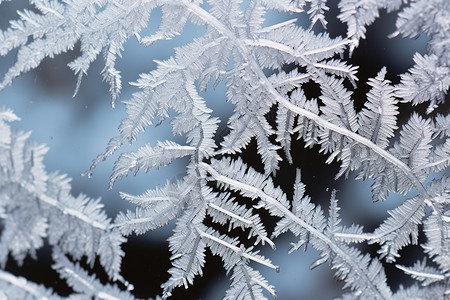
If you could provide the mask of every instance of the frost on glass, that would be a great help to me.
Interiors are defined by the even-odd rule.
[[[220,257],[231,282],[224,299],[261,299],[276,296],[276,288],[260,274],[262,266],[282,272],[275,261],[259,254],[261,247],[277,248],[275,238],[287,232],[296,238],[290,252],[311,246],[321,253],[311,268],[327,263],[346,287],[342,299],[429,299],[449,297],[450,247],[450,180],[448,176],[450,161],[450,116],[433,112],[443,106],[450,84],[450,2],[446,0],[390,1],[339,0],[338,20],[347,26],[347,35],[332,37],[326,32],[328,7],[326,0],[255,0],[165,1],[91,0],[61,1],[29,0],[31,8],[18,11],[18,16],[0,35],[0,56],[16,52],[15,61],[0,81],[0,90],[11,84],[16,77],[38,66],[45,59],[80,46],[80,55],[67,65],[77,77],[76,93],[92,62],[100,55],[103,60],[102,78],[109,85],[113,107],[120,95],[122,84],[120,71],[115,66],[128,39],[135,38],[144,46],[182,34],[187,23],[205,27],[202,34],[187,44],[175,49],[175,54],[132,82],[137,91],[124,102],[126,113],[117,132],[84,175],[95,176],[95,167],[127,143],[135,142],[140,132],[169,121],[173,135],[183,137],[182,142],[168,139],[145,145],[134,152],[120,154],[116,161],[110,179],[110,186],[125,176],[169,165],[178,158],[188,157],[185,176],[139,195],[121,193],[121,198],[136,205],[136,210],[120,212],[113,220],[107,217],[100,200],[71,194],[70,181],[65,175],[47,172],[43,163],[46,147],[31,140],[29,133],[11,129],[11,122],[20,120],[8,107],[0,109],[0,216],[1,220],[0,263],[4,266],[9,258],[21,263],[27,255],[33,256],[46,240],[52,249],[53,267],[72,289],[74,298],[133,299],[132,284],[121,276],[122,246],[133,233],[139,235],[166,225],[174,219],[176,224],[169,241],[171,260],[170,277],[161,287],[162,297],[167,298],[178,287],[189,288],[204,271],[206,250]],[[299,138],[305,145],[327,156],[327,164],[337,160],[341,165],[336,178],[353,174],[360,180],[372,179],[371,200],[384,202],[393,193],[413,195],[388,212],[388,216],[371,232],[359,224],[341,225],[339,194],[332,190],[328,208],[321,208],[308,194],[299,169],[291,191],[283,191],[275,182],[284,160],[293,165],[296,155],[291,146]],[[424,33],[429,39],[426,53],[412,56],[413,65],[395,85],[385,77],[390,69],[385,67],[366,82],[358,82],[357,70],[365,67],[352,65],[349,57],[365,38],[367,29],[379,16],[381,10],[397,13],[396,29],[390,35],[412,38]],[[419,244],[419,235],[426,236],[421,246],[428,259],[407,266],[395,265],[418,282],[413,285],[393,290],[387,283],[384,263],[395,264],[405,246]],[[0,296],[26,298],[60,298],[53,290],[4,271],[0,271]],[[235,107],[227,121],[228,131],[223,135],[218,129],[220,121],[201,94],[212,83],[225,82],[227,101]],[[111,281],[105,284],[78,263],[83,257],[92,266],[97,258]],[[241,158],[254,140],[263,167],[259,170]],[[428,105],[426,114],[414,111],[404,120],[399,119],[400,102],[410,107],[423,103]],[[161,20],[156,34],[144,35],[151,13],[155,9],[161,10]],[[265,26],[266,13],[273,10],[292,15],[292,19]],[[363,107],[355,107],[353,91],[364,84],[369,86]],[[318,85],[321,94],[317,98],[306,96],[305,84]],[[358,244],[375,244],[380,247],[376,256],[363,252]],[[263,210],[277,221],[275,226],[267,224],[261,216]],[[249,238],[243,241],[230,233],[234,229],[244,231]],[[296,20],[305,17],[311,26],[301,27]]]

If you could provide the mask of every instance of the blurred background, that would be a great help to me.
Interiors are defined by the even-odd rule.
[[[98,59],[91,65],[88,75],[84,77],[78,94],[72,98],[77,79],[66,65],[79,55],[79,45],[74,50],[43,61],[39,67],[16,79],[13,85],[0,92],[0,106],[11,108],[22,120],[11,125],[16,128],[33,132],[32,139],[51,147],[45,158],[47,172],[59,171],[72,177],[72,194],[84,193],[93,198],[101,197],[108,215],[112,218],[120,211],[135,208],[119,198],[119,191],[138,195],[167,181],[183,177],[186,160],[180,160],[159,170],[128,177],[117,182],[112,190],[107,190],[113,163],[120,153],[133,151],[145,143],[155,144],[159,139],[173,139],[167,122],[140,135],[136,144],[123,146],[114,156],[99,164],[91,178],[79,176],[90,167],[92,159],[103,152],[110,138],[118,134],[117,126],[125,115],[124,105],[118,101],[115,109],[111,108],[108,85],[102,82],[100,72],[103,67],[103,58]],[[292,152],[296,166],[302,169],[302,180],[307,186],[307,194],[326,211],[332,189],[337,189],[344,223],[349,225],[353,222],[363,224],[369,232],[387,216],[386,210],[396,207],[405,198],[396,196],[382,203],[371,203],[370,181],[334,180],[339,164],[324,165],[326,158],[317,154],[317,149],[306,150],[299,141],[293,145]],[[361,106],[370,87],[366,83],[368,78],[375,77],[383,66],[387,66],[388,78],[395,83],[399,82],[399,74],[406,72],[413,64],[412,56],[416,52],[425,54],[427,38],[422,35],[417,40],[388,39],[387,35],[393,32],[395,27],[395,15],[381,11],[381,17],[368,29],[367,39],[362,41],[349,62],[360,67],[358,72],[359,82],[354,94],[357,108]],[[306,252],[300,251],[287,255],[293,236],[286,235],[277,240],[277,251],[273,251],[268,247],[263,247],[261,252],[282,268],[278,274],[271,269],[257,266],[265,278],[277,288],[279,299],[329,299],[341,295],[342,284],[335,281],[328,265],[323,265],[311,271],[309,267],[319,256],[310,246]],[[131,236],[124,248],[127,254],[123,262],[123,276],[135,285],[135,295],[142,298],[153,297],[161,292],[159,286],[168,279],[169,253],[166,239],[170,236],[173,224],[141,236]],[[160,41],[147,48],[140,46],[134,38],[126,43],[122,58],[118,58],[116,67],[122,73],[123,85],[120,101],[127,100],[136,89],[127,82],[137,81],[138,75],[155,69],[154,59],[165,60],[174,54],[174,47],[184,45],[203,33],[204,27],[187,24],[182,35],[168,41]],[[221,299],[230,283],[224,272],[220,259],[208,253],[204,276],[196,279],[194,286],[187,291],[182,288],[175,289],[173,299]],[[11,259],[6,267],[8,271],[53,288],[63,296],[71,291],[50,268],[51,258],[48,249],[44,247],[38,254],[38,260],[26,259],[23,266],[17,266]],[[226,120],[234,108],[226,102],[224,83],[202,95],[222,120]],[[0,4],[0,29],[6,30],[9,20],[18,19],[17,9],[30,8],[27,1],[17,0]],[[346,27],[337,20],[337,1],[329,1],[330,10],[327,14],[328,30],[331,36],[345,35]],[[292,191],[295,168],[283,163],[277,181],[289,195]],[[386,265],[388,279],[394,290],[401,283],[408,285],[412,282],[393,266]],[[4,57],[0,57],[0,78],[12,66],[15,56],[14,51]],[[266,24],[271,25],[294,17],[276,12],[268,12]],[[149,31],[155,31],[160,20],[160,11],[155,9],[150,18]],[[297,16],[302,27],[309,27],[309,19],[304,13]],[[251,145],[244,155],[250,161],[255,158],[255,147]],[[417,255],[408,255],[401,264],[411,265],[416,260]],[[420,247],[408,247],[402,251],[421,254]],[[402,117],[409,115],[409,105],[401,105]],[[313,95],[318,92],[313,87],[305,92]],[[364,247],[363,251],[376,251],[376,247]],[[321,24],[316,24],[314,28],[316,32],[322,31]],[[226,130],[226,121],[222,121],[219,130]],[[423,112],[427,106],[417,108]],[[100,278],[107,279],[100,271]]]

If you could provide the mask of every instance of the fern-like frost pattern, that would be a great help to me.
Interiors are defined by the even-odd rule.
[[[449,297],[450,199],[448,169],[450,165],[450,116],[434,112],[443,106],[450,86],[450,2],[446,0],[389,1],[355,0],[338,0],[338,19],[347,26],[346,36],[331,37],[326,31],[328,11],[332,5],[325,0],[222,0],[138,1],[120,0],[70,1],[32,0],[33,10],[22,10],[6,30],[0,31],[0,56],[17,51],[15,61],[0,81],[0,91],[22,74],[37,67],[43,59],[80,47],[80,55],[68,65],[78,78],[74,95],[82,86],[82,79],[95,59],[102,53],[104,64],[101,74],[109,86],[113,107],[122,89],[121,74],[115,67],[127,40],[134,37],[144,46],[181,35],[187,23],[205,27],[203,34],[175,50],[175,55],[164,61],[155,60],[157,66],[131,84],[139,90],[124,102],[126,114],[115,137],[111,138],[104,152],[98,155],[85,175],[94,176],[95,167],[120,149],[124,143],[137,141],[140,133],[164,122],[170,123],[173,135],[182,137],[182,142],[167,140],[145,145],[133,152],[119,154],[110,177],[110,188],[123,177],[143,171],[151,172],[186,156],[189,160],[183,177],[137,195],[121,192],[121,198],[136,205],[136,209],[118,213],[113,221],[106,216],[100,200],[70,193],[70,180],[64,175],[47,173],[42,163],[47,147],[31,141],[30,134],[12,129],[10,123],[20,119],[9,109],[0,109],[0,217],[2,224],[0,243],[0,264],[4,267],[10,256],[20,264],[27,255],[33,256],[46,240],[51,246],[55,269],[73,290],[72,298],[133,299],[132,286],[121,275],[122,245],[131,234],[141,235],[174,221],[173,233],[168,239],[172,266],[168,271],[170,277],[161,287],[161,297],[168,298],[180,287],[189,288],[203,272],[207,250],[220,258],[231,282],[224,299],[263,299],[277,296],[276,288],[260,274],[260,266],[282,272],[275,261],[260,254],[261,246],[276,249],[276,238],[288,232],[295,237],[290,252],[311,246],[321,253],[310,269],[327,263],[347,290],[341,299],[435,299]],[[329,208],[324,210],[307,194],[308,188],[301,182],[301,171],[297,170],[291,194],[275,184],[284,160],[295,167],[299,162],[292,146],[297,140],[327,156],[326,163],[339,162],[341,167],[335,178],[355,174],[357,180],[371,180],[372,201],[388,201],[391,194],[407,195],[402,204],[388,211],[388,216],[370,233],[360,224],[342,225],[337,191],[331,191]],[[380,15],[381,9],[399,14],[391,37],[414,38],[423,33],[429,37],[427,53],[413,55],[411,68],[394,85],[389,79],[389,69],[384,67],[366,82],[358,82],[357,69],[348,59],[366,36],[367,29]],[[389,285],[383,263],[395,263],[407,246],[420,244],[420,234],[427,238],[421,245],[426,258],[410,266],[396,265],[418,283],[393,291]],[[60,298],[54,291],[2,270],[0,274],[0,296],[20,295],[21,299]],[[227,120],[228,131],[222,136],[218,131],[220,121],[201,94],[214,82],[215,86],[225,83],[227,100],[235,108]],[[84,256],[92,267],[97,258],[112,282],[105,284],[80,266],[79,262]],[[260,172],[240,156],[256,142],[256,153],[262,164]],[[427,116],[415,111],[401,121],[400,104],[410,106],[428,103]],[[143,33],[155,8],[162,12],[158,31],[149,35]],[[297,17],[271,25],[264,24],[270,9]],[[361,108],[357,108],[353,91],[366,83],[369,88]],[[379,244],[377,256],[365,253],[356,244]],[[312,98],[305,93],[307,83],[318,86],[319,96]],[[299,26],[297,18],[309,18],[310,28]],[[272,230],[262,214],[269,214],[276,222]],[[236,232],[248,237],[244,241]]]

